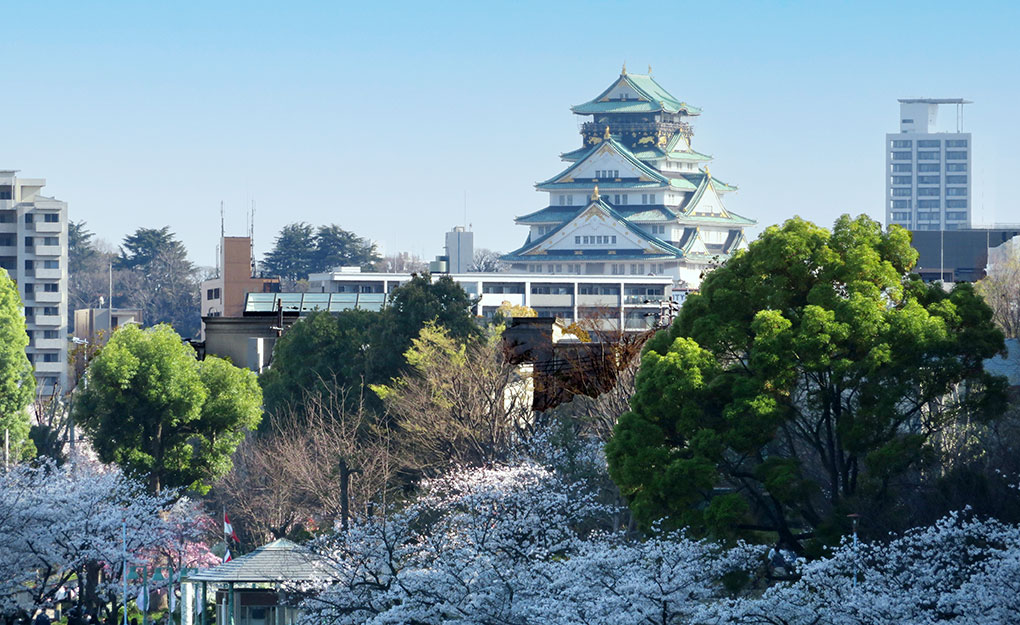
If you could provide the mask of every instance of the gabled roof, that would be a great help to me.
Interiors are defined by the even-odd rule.
[[[691,176],[698,181],[698,188],[694,193],[688,196],[682,206],[680,217],[681,221],[695,220],[709,223],[726,223],[751,225],[757,222],[731,212],[723,207],[718,195],[717,185],[724,185],[727,190],[736,188],[717,181],[708,174],[700,174]],[[719,201],[720,213],[698,211],[699,206],[707,196],[712,197]]]
[[[334,575],[326,561],[310,550],[285,539],[278,539],[259,548],[250,553],[214,567],[189,576],[186,581],[229,582],[247,582],[251,583],[264,582],[307,581],[328,579]]]
[[[658,84],[650,75],[630,74],[625,71],[599,96],[588,102],[570,108],[576,114],[584,115],[602,113],[633,113],[665,111],[671,113],[681,113],[685,115],[699,115],[701,110],[680,101]],[[637,100],[608,99],[611,92],[622,82],[637,94]]]
[[[633,223],[626,217],[600,198],[593,201],[570,220],[565,221],[546,234],[534,240],[528,240],[522,247],[507,254],[503,258],[507,260],[517,259],[533,251],[579,218],[592,211],[599,211],[607,217],[616,221],[660,253],[677,257],[683,256],[683,251],[669,243],[651,235]]]
[[[610,136],[601,140],[592,146],[575,162],[565,170],[545,181],[536,184],[536,188],[542,189],[554,184],[564,182],[572,182],[572,180],[564,180],[587,160],[608,146],[651,180],[662,183],[669,183],[668,179],[660,173],[640,160],[624,145]]]

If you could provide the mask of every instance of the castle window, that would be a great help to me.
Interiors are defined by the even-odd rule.
[[[627,205],[628,203],[628,196],[627,194],[623,194],[622,196],[621,194],[621,202],[619,202],[623,205]]]
[[[567,201],[566,203],[568,206],[573,204],[573,197],[572,195],[568,195],[567,197]]]

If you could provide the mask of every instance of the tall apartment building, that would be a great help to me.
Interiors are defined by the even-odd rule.
[[[958,99],[900,99],[900,132],[886,135],[887,224],[896,224],[912,230],[953,230],[969,228],[971,224],[972,134],[962,132],[963,106],[970,101]],[[936,132],[936,124],[940,105],[956,105],[956,132]]]
[[[67,343],[66,326],[67,314],[68,238],[67,203],[40,194],[46,180],[17,177],[17,170],[0,170],[0,264],[16,281],[23,302],[29,339],[27,354],[35,369],[38,394],[50,395],[67,389]]]

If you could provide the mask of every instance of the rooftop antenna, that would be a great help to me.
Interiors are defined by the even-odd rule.
[[[254,248],[254,218],[255,220],[256,203],[253,198],[251,201],[251,207],[249,231],[250,257],[250,262],[251,276],[252,278],[256,277],[256,266]]]
[[[220,205],[221,227],[221,238],[225,236],[225,226],[224,207],[224,203],[221,199]]]
[[[464,214],[464,218],[463,222],[466,226],[467,224],[467,192],[465,188],[463,198],[464,208],[463,206]]]

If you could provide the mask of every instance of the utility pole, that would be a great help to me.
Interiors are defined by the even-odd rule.
[[[341,523],[341,528],[345,533],[349,528],[349,494],[350,478],[353,474],[360,473],[360,470],[350,468],[345,458],[341,457],[339,463],[340,490],[341,502],[340,500]]]

